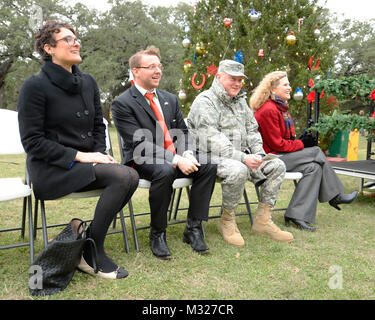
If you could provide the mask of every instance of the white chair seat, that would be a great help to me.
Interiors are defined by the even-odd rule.
[[[26,197],[30,195],[31,195],[31,188],[23,182],[21,178],[1,178],[0,181],[0,201],[5,201]]]
[[[95,190],[80,192],[75,192],[58,199],[65,199],[63,198],[72,199],[77,199],[95,197],[99,197],[104,189],[95,189]]]
[[[179,178],[174,181],[173,186],[172,184],[173,189],[183,188],[188,186],[191,185],[193,180],[190,178]],[[151,185],[151,183],[149,180],[143,179],[139,179],[139,183],[138,188],[142,188],[149,189]]]
[[[299,172],[286,172],[285,177],[284,179],[293,180],[297,180],[302,178],[303,176],[303,174]]]

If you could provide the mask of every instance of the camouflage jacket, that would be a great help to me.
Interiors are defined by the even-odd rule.
[[[201,153],[206,153],[213,159],[218,157],[223,158],[231,158],[242,162],[246,154],[257,154],[264,153],[261,135],[258,131],[258,125],[255,119],[253,112],[246,103],[246,94],[242,91],[234,98],[230,98],[221,83],[215,77],[211,88],[199,94],[194,101],[187,119],[189,131],[194,139],[196,144],[197,151]]]

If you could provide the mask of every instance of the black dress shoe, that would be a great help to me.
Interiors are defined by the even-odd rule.
[[[317,229],[313,226],[308,225],[305,221],[297,219],[286,217],[284,217],[285,221],[285,224],[288,228],[290,225],[290,221],[292,221],[296,226],[298,228],[302,230],[309,231],[314,231]]]
[[[201,226],[201,222],[200,220],[192,219],[188,219],[183,235],[183,242],[191,245],[192,249],[198,253],[203,254],[209,253],[209,249],[205,243],[202,238]]]
[[[353,202],[357,197],[358,195],[358,191],[355,191],[350,194],[339,194],[329,201],[329,204],[338,210],[341,210],[341,208],[337,205],[342,204],[349,204]]]
[[[170,251],[167,245],[166,240],[166,231],[160,232],[155,231],[152,227],[150,233],[150,245],[152,253],[158,258],[165,260],[166,259],[170,259],[171,257]]]

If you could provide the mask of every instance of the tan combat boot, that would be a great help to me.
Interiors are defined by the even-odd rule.
[[[218,228],[223,237],[225,241],[232,245],[240,246],[244,246],[245,243],[243,238],[237,226],[235,219],[235,214],[234,209],[230,211],[224,208],[223,209],[222,215],[221,217],[218,224]]]
[[[257,234],[267,236],[272,239],[277,241],[284,242],[290,242],[294,240],[294,238],[292,234],[288,232],[283,231],[272,222],[271,217],[271,213],[272,209],[268,204],[262,203],[258,204],[257,214],[254,220],[251,231]]]

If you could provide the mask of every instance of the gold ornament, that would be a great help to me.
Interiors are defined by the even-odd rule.
[[[187,72],[190,70],[193,64],[189,61],[186,61],[184,65],[184,71]]]
[[[199,55],[204,55],[206,52],[206,47],[204,43],[202,42],[200,42],[196,44],[196,53]]]
[[[291,46],[296,44],[295,43],[297,42],[297,39],[294,33],[294,31],[291,31],[286,38],[286,41],[287,45]]]

